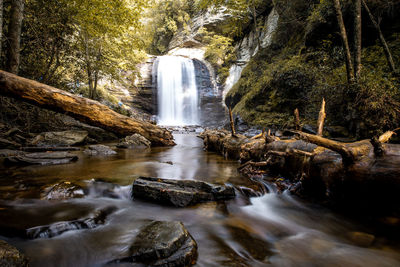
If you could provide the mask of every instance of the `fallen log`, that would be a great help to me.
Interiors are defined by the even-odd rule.
[[[349,209],[353,212],[387,214],[400,211],[400,193],[400,144],[388,144],[380,141],[388,141],[393,133],[386,133],[378,138],[382,152],[378,154],[371,140],[364,140],[352,143],[342,143],[315,135],[308,134],[301,132],[296,132],[297,137],[287,140],[255,139],[257,140],[245,139],[234,148],[230,139],[234,139],[228,134],[223,136],[217,131],[207,131],[203,133],[205,145],[209,146],[218,143],[219,153],[225,150],[224,144],[230,144],[230,150],[236,149],[241,156],[240,160],[245,163],[239,167],[239,171],[243,172],[247,175],[251,174],[252,169],[257,176],[261,171],[267,172],[270,176],[284,177],[290,180],[293,187],[296,187],[296,194],[303,196],[310,196],[338,207]]]
[[[151,141],[152,145],[157,145],[170,146],[175,145],[172,134],[168,131],[150,123],[137,120],[120,114],[103,105],[96,101],[81,97],[67,92],[32,80],[26,79],[4,71],[0,71],[0,94],[24,100],[40,107],[46,108],[57,112],[61,112],[66,114],[88,124],[102,128],[114,133],[122,137],[138,133]]]

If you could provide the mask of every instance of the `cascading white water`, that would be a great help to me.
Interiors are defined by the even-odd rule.
[[[161,125],[174,126],[193,125],[197,125],[199,121],[198,102],[198,94],[196,85],[195,68],[192,60],[188,58],[177,56],[162,56],[158,58],[157,77],[158,101],[158,123]]]

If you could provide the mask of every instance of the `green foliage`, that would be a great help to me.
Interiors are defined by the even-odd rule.
[[[179,30],[188,30],[188,24],[191,18],[192,12],[194,12],[194,5],[193,1],[179,0],[167,0],[165,1],[158,1],[154,7],[153,7],[148,15],[147,32],[152,36],[149,36],[150,42],[148,50],[151,54],[161,54],[165,53],[172,38]]]
[[[343,60],[343,52],[340,47],[333,47],[329,52],[324,49],[301,54],[286,54],[292,49],[287,49],[275,56],[268,62],[260,55],[252,60],[243,72],[241,80],[231,89],[226,98],[226,103],[235,105],[233,111],[252,124],[267,127],[283,127],[292,125],[293,109],[299,108],[303,123],[310,123],[315,124],[318,114],[322,98],[326,98],[327,106],[327,125],[337,125],[344,126],[359,138],[369,138],[384,131],[398,127],[400,123],[400,102],[399,79],[390,73],[385,57],[379,46],[373,46],[363,49],[364,66],[361,78],[357,86],[348,86],[345,66]],[[400,46],[395,45],[398,41],[393,38],[394,41],[389,43],[394,55],[398,55],[400,51]]]
[[[69,90],[79,82],[80,86],[90,88],[90,97],[95,98],[107,97],[97,90],[97,81],[102,80],[120,80],[126,77],[127,73],[135,75],[136,64],[145,59],[144,49],[146,44],[140,36],[143,29],[141,18],[143,12],[149,5],[149,0],[116,0],[112,1],[90,0],[77,0],[73,1],[65,0],[50,1],[40,0],[28,0],[26,4],[22,32],[21,75],[61,88]]]
[[[204,55],[206,60],[211,63],[213,67],[217,70],[217,74],[221,83],[223,83],[229,75],[229,68],[232,63],[236,60],[236,57],[233,45],[233,39],[225,36],[219,35],[213,32],[209,32],[204,28],[199,31],[203,34],[202,42],[208,46],[206,46],[205,55]]]

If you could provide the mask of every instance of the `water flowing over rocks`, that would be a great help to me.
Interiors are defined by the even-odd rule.
[[[83,188],[78,185],[75,184],[70,182],[60,182],[50,187],[45,189],[43,193],[41,198],[45,200],[64,200],[74,198],[80,198],[84,197],[84,193]]]
[[[182,266],[191,266],[196,263],[197,255],[197,245],[182,223],[174,221],[170,222],[160,221],[153,221],[142,228],[136,237],[130,249],[130,257],[126,258],[120,261],[132,261],[146,264],[146,266],[163,266],[167,267]]]
[[[27,267],[28,265],[28,261],[26,257],[14,247],[2,240],[0,240],[0,266],[5,267]]]
[[[73,162],[78,160],[78,156],[67,152],[53,152],[51,153],[34,153],[22,155],[13,156],[5,158],[5,163],[12,165],[54,165],[65,164]]]
[[[135,198],[148,200],[163,204],[167,204],[179,207],[184,207],[203,202],[223,200],[228,200],[235,197],[235,192],[233,187],[229,185],[216,185],[200,181],[192,180],[184,180],[164,179],[156,178],[140,177],[133,182],[132,189],[132,197]]]
[[[51,238],[62,234],[68,231],[87,229],[93,229],[105,223],[106,217],[116,210],[116,207],[110,206],[95,211],[90,217],[82,219],[71,221],[56,222],[56,223],[49,225],[35,227],[27,229],[26,232],[27,237],[32,239],[43,238]]]

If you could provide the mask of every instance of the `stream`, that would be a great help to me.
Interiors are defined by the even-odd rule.
[[[117,150],[118,155],[106,157],[90,157],[76,151],[80,161],[72,164],[51,166],[8,167],[0,166],[0,237],[21,250],[30,260],[31,266],[120,266],[110,262],[128,250],[140,227],[150,220],[182,221],[199,246],[197,266],[400,266],[400,247],[398,241],[388,239],[369,227],[349,220],[325,208],[297,199],[288,193],[276,194],[273,185],[241,177],[237,172],[238,162],[227,160],[217,154],[204,151],[202,141],[193,134],[175,134],[177,146],[170,148],[155,148],[143,150]],[[130,186],[135,178],[141,176],[181,179],[192,179],[215,183],[230,183],[237,189],[237,197],[231,201],[209,202],[186,208],[175,208],[130,198]],[[17,230],[84,218],[98,210],[112,208],[103,225],[90,229],[77,229],[33,239],[20,238]],[[72,182],[86,188],[85,197],[61,201],[39,200],[44,188],[62,181]],[[368,247],[361,247],[351,236],[367,233],[374,236],[374,242]]]

